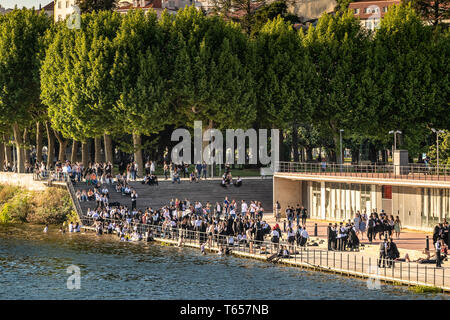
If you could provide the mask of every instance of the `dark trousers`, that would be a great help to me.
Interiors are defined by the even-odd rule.
[[[368,228],[367,235],[369,242],[372,242],[373,237],[373,233],[374,229],[372,228]]]
[[[385,253],[384,251],[380,251],[380,254],[378,262],[378,267],[382,267],[381,266],[382,263],[384,268],[386,263],[386,258],[387,258]]]
[[[132,206],[131,210],[132,210],[136,209],[136,201],[132,201]]]
[[[441,254],[440,250],[438,251],[437,249],[436,254],[436,267],[441,267]]]

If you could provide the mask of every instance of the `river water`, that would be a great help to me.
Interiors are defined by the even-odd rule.
[[[48,235],[42,232],[43,226],[0,226],[0,299],[233,299],[412,299],[450,299],[446,294],[418,294],[410,292],[406,287],[387,285],[382,284],[379,290],[369,290],[366,281],[342,276],[287,267],[249,259],[237,258],[232,256],[222,257],[212,253],[202,256],[199,251],[194,249],[163,246],[156,243],[141,243],[119,242],[117,237],[108,235],[98,236],[93,233],[59,234],[56,227],[51,227]],[[67,273],[67,268],[72,265],[80,267],[80,289],[68,290],[67,279],[72,275]]]

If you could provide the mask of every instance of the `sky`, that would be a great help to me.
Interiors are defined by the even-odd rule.
[[[46,5],[51,2],[53,1],[51,0],[0,0],[0,5],[5,8],[14,8],[15,4],[16,5],[20,8],[24,6],[28,8],[35,6],[37,9],[41,3],[42,7]]]

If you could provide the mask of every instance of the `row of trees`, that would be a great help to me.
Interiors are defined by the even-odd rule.
[[[18,169],[22,173],[30,144],[37,145],[37,160],[42,159],[42,126],[47,130],[48,160],[52,165],[56,140],[59,146],[58,159],[64,160],[66,147],[72,141],[73,156],[81,143],[83,163],[89,161],[88,143],[94,141],[95,161],[100,161],[102,139],[106,161],[113,161],[113,146],[133,153],[142,173],[143,161],[142,151],[160,145],[159,150],[168,145],[171,130],[178,127],[192,127],[195,119],[217,129],[234,128],[281,128],[282,146],[291,145],[282,150],[282,159],[291,156],[298,161],[300,148],[311,149],[314,144],[324,145],[331,161],[338,159],[339,130],[344,129],[346,142],[368,140],[375,149],[381,150],[392,145],[388,130],[403,130],[403,146],[415,155],[429,147],[430,127],[449,129],[450,119],[448,111],[449,76],[449,31],[425,26],[411,7],[403,5],[391,8],[375,34],[365,30],[349,11],[335,16],[323,14],[316,27],[298,31],[280,16],[265,23],[254,37],[248,37],[239,24],[208,16],[193,7],[188,7],[174,15],[163,13],[159,20],[154,12],[132,11],[125,15],[107,11],[82,14],[81,29],[68,29],[65,23],[54,24],[43,14],[37,14],[32,10],[16,10],[0,18],[0,129],[6,144],[12,132],[17,151]],[[310,140],[312,132],[319,137]]]

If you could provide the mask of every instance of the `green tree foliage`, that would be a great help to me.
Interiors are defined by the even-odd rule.
[[[44,36],[51,23],[50,18],[42,12],[38,14],[34,9],[25,9],[19,10],[15,9],[1,18],[0,25],[0,122],[13,126],[17,150],[18,168],[19,172],[24,172],[23,129],[31,123],[41,107],[39,99],[40,87],[40,56],[44,42]]]
[[[450,131],[448,130],[444,130],[444,133],[439,134],[439,166],[443,166],[445,165],[450,166]],[[435,165],[437,164],[437,148],[436,143],[435,143],[430,146],[427,154],[430,158],[431,159],[431,163]],[[433,138],[435,138],[435,134],[433,134]]]
[[[171,98],[171,105],[176,106],[180,117],[192,125],[194,120],[214,121],[214,128],[248,128],[256,118],[255,96],[253,78],[249,66],[252,56],[250,45],[237,24],[227,23],[218,17],[207,18],[192,6],[177,13],[172,24],[172,38],[174,42],[173,47],[177,47],[172,83]]]
[[[314,105],[317,101],[317,80],[315,67],[309,58],[299,36],[284,19],[279,16],[277,18],[266,23],[256,41],[257,60],[255,73],[258,80],[258,114],[259,124],[265,127],[287,128],[295,119],[298,123],[310,121]]]
[[[377,92],[377,97],[370,108],[376,112],[377,121],[375,121],[379,130],[379,138],[386,140],[393,139],[388,134],[389,130],[401,130],[403,139],[402,148],[406,148],[413,154],[420,153],[420,143],[429,131],[427,124],[437,124],[442,122],[441,118],[448,106],[448,60],[448,41],[444,52],[438,52],[435,47],[444,48],[439,43],[435,43],[432,29],[423,25],[419,16],[410,6],[400,5],[392,6],[381,22],[380,28],[376,32],[373,44],[373,59],[371,67],[371,79],[377,79],[372,91]],[[447,60],[439,60],[447,55]],[[445,66],[444,70],[439,70]],[[447,121],[449,117],[444,117]]]
[[[279,16],[283,17],[284,20],[293,24],[300,22],[300,19],[296,16],[288,13],[287,9],[288,9],[286,1],[276,1],[264,6],[256,11],[254,19],[254,22],[252,26],[251,36],[255,37],[266,23],[270,20],[272,20]]]
[[[251,33],[252,27],[255,21],[255,16],[257,9],[266,4],[266,0],[212,0],[215,12],[227,18],[227,19],[239,22],[248,35]]]
[[[423,18],[434,26],[436,26],[442,22],[442,21],[450,18],[450,0],[404,0],[403,2],[407,4],[411,3],[413,8],[420,14]]]
[[[87,13],[98,12],[104,10],[108,10],[108,11],[112,10],[117,6],[118,0],[77,0],[76,3],[80,9],[82,13]]]
[[[376,111],[366,107],[367,96],[361,89],[362,81],[371,81],[369,77],[362,77],[367,61],[367,54],[370,42],[367,34],[350,11],[335,16],[324,14],[319,20],[316,27],[310,27],[306,35],[302,38],[310,56],[315,65],[317,74],[318,101],[315,105],[313,116],[313,122],[317,124],[320,130],[332,136],[335,143],[336,151],[338,151],[339,130],[343,129],[347,131],[364,133],[371,118]]]
[[[48,107],[48,112],[54,128],[62,132],[65,137],[81,141],[103,135],[103,133],[113,131],[118,128],[117,122],[104,120],[111,117],[111,110],[118,97],[117,84],[112,77],[115,66],[116,52],[113,42],[121,22],[119,14],[103,11],[99,13],[86,14],[82,16],[82,26],[80,30],[73,30],[66,28],[64,24],[59,25],[53,41],[48,50],[42,69],[41,99]]]

